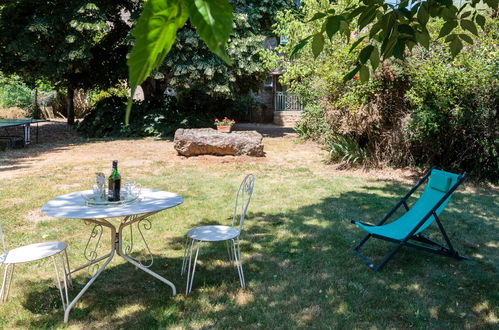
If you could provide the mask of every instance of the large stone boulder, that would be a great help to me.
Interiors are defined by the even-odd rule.
[[[216,130],[211,128],[203,128],[199,129],[179,129],[175,132],[174,141],[174,147],[178,154],[188,157],[207,154],[218,155],[246,155],[258,157],[263,157],[264,155],[262,140],[263,136],[259,133],[255,131],[237,131],[229,133],[220,133]]]

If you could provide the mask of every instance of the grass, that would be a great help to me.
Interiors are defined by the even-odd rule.
[[[84,263],[82,252],[91,227],[78,220],[44,218],[36,213],[43,204],[56,196],[90,187],[94,171],[105,169],[112,158],[121,159],[122,175],[137,179],[143,186],[175,192],[186,198],[184,204],[152,216],[153,229],[146,234],[155,258],[152,269],[175,283],[179,294],[172,298],[170,288],[118,258],[114,260],[71,312],[69,326],[62,322],[63,314],[49,261],[18,266],[9,301],[0,305],[0,328],[113,328],[136,329],[173,328],[372,328],[497,328],[499,314],[498,191],[482,188],[465,188],[456,193],[441,218],[458,250],[473,260],[459,261],[405,248],[381,272],[373,273],[350,250],[365,234],[349,222],[353,219],[377,222],[412,185],[399,180],[379,180],[367,177],[335,175],[317,159],[295,162],[251,160],[244,162],[211,158],[180,160],[163,154],[171,142],[139,140],[115,142],[86,141],[73,146],[51,145],[52,149],[38,150],[37,155],[45,155],[44,159],[33,159],[28,150],[18,151],[0,173],[21,170],[23,174],[1,179],[0,195],[1,215],[9,248],[44,240],[63,240],[70,244],[69,255],[73,266]],[[255,188],[241,242],[247,289],[240,289],[236,270],[228,265],[225,244],[205,244],[202,248],[192,293],[185,297],[185,278],[179,276],[186,230],[200,225],[229,222],[235,189],[244,175],[251,172],[256,175]],[[301,146],[278,139],[265,139],[269,160],[283,158]],[[366,245],[366,254],[378,260],[391,249],[388,243],[376,242]],[[72,298],[82,288],[89,275],[83,271],[76,274]],[[134,164],[122,154],[114,155],[124,145],[134,148]],[[107,249],[109,237],[103,236],[102,253]],[[145,251],[139,245],[138,256]]]

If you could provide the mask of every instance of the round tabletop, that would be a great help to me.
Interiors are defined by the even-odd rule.
[[[184,201],[182,197],[173,193],[164,191],[149,189],[142,189],[139,200],[134,203],[116,206],[87,206],[81,193],[87,193],[91,191],[83,191],[75,192],[60,196],[44,204],[41,210],[45,215],[61,218],[68,218],[91,219],[119,217],[149,213],[166,209],[179,205]]]

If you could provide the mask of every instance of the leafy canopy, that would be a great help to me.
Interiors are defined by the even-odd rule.
[[[234,9],[233,30],[227,43],[227,52],[233,65],[228,66],[222,59],[210,51],[206,44],[200,40],[193,26],[188,22],[177,33],[175,42],[163,63],[153,75],[157,79],[161,79],[161,83],[173,88],[179,98],[189,97],[193,93],[203,93],[210,98],[199,98],[199,108],[208,109],[204,107],[207,100],[238,100],[247,95],[250,90],[257,91],[261,88],[263,81],[268,75],[268,71],[264,66],[262,55],[266,47],[277,45],[277,39],[273,31],[278,12],[295,8],[294,0],[229,0]]]
[[[358,73],[362,81],[369,81],[370,73],[369,66],[373,71],[379,66],[380,60],[394,57],[403,61],[406,56],[406,50],[410,51],[418,44],[428,49],[430,42],[430,35],[427,28],[428,22],[432,19],[443,19],[445,23],[440,30],[438,38],[444,38],[454,57],[463,49],[463,42],[472,44],[474,37],[478,35],[477,25],[482,28],[485,24],[485,12],[489,9],[497,10],[498,0],[476,0],[466,1],[459,5],[454,4],[452,0],[404,0],[397,3],[380,0],[361,0],[352,4],[341,10],[331,8],[315,12],[308,22],[320,21],[323,27],[320,31],[306,37],[298,43],[290,54],[293,58],[306,44],[311,43],[313,54],[316,58],[322,53],[326,40],[330,40],[339,34],[348,40],[354,35],[356,40],[351,46],[350,52],[363,45],[358,54],[355,66],[343,79],[350,80]],[[463,32],[454,32],[461,29]]]
[[[135,38],[135,44],[128,59],[129,71],[129,81],[133,96],[136,87],[149,76],[152,70],[158,68],[171,49],[177,32],[189,19],[191,24],[196,28],[198,34],[212,52],[216,54],[228,64],[232,63],[225,47],[232,30],[232,22],[233,14],[232,7],[227,0],[149,0],[145,3],[143,11],[132,33]],[[129,98],[126,114],[126,123],[128,124],[133,99]]]
[[[47,1],[29,0],[3,0],[0,6],[0,70],[5,74],[17,74],[28,82],[40,79],[47,80],[58,88],[62,87],[81,88],[108,87],[114,85],[118,80],[126,77],[126,57],[129,47],[127,38],[130,28],[127,21],[122,16],[122,12],[135,13],[138,8],[138,0],[68,0],[63,2],[52,0]]]

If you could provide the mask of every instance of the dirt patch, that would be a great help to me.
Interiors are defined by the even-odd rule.
[[[338,164],[326,164],[327,152],[317,143],[300,141],[297,135],[292,129],[268,124],[237,124],[236,130],[255,130],[264,135],[265,157],[235,156],[215,156],[207,155],[188,157],[179,156],[173,147],[173,142],[166,140],[159,140],[151,138],[133,139],[86,139],[80,136],[63,121],[53,121],[39,124],[39,141],[21,149],[10,149],[0,153],[0,180],[6,180],[29,175],[43,176],[45,172],[67,173],[65,175],[79,175],[83,173],[108,172],[112,159],[118,159],[123,172],[136,173],[136,178],[159,174],[164,167],[187,166],[201,167],[220,166],[235,164],[255,165],[262,164],[280,167],[286,169],[306,168],[314,173],[335,177],[349,176],[376,180],[399,181],[407,183],[415,182],[423,173],[413,169],[378,168],[374,169],[359,168],[338,170]],[[63,185],[59,189],[77,188]]]
[[[31,222],[38,223],[38,222],[55,220],[56,218],[51,217],[47,216],[42,213],[41,213],[40,209],[35,209],[30,211],[26,214],[25,219]]]

